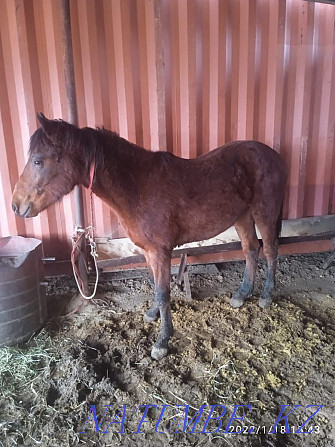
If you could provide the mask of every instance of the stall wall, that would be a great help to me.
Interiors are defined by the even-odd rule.
[[[334,179],[335,49],[334,36],[335,6],[296,0],[70,0],[77,103],[80,126],[102,126],[119,132],[121,136],[152,150],[165,150],[186,158],[203,154],[228,141],[238,139],[256,139],[274,147],[283,157],[290,169],[284,211],[286,219],[335,213]],[[61,0],[0,0],[0,152],[0,237],[12,234],[42,238],[48,255],[64,253],[73,230],[74,202],[71,194],[35,218],[26,220],[14,216],[11,207],[11,192],[26,161],[29,138],[37,126],[35,113],[42,110],[48,117],[68,119],[62,31]],[[97,237],[122,238],[126,234],[115,216],[105,204],[95,197],[94,204]],[[85,192],[85,211],[88,215],[89,197]]]

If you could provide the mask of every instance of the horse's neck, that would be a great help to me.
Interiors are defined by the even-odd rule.
[[[104,141],[103,150],[104,148],[104,168],[96,173],[96,183],[93,187],[93,192],[98,196],[109,204],[120,217],[125,219],[132,214],[134,207],[136,207],[139,200],[140,176],[141,169],[151,157],[151,153],[139,147],[135,147],[125,140],[114,136],[112,142],[108,143],[108,139]]]

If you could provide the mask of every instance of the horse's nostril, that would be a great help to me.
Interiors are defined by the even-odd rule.
[[[18,207],[15,202],[12,202],[12,210],[15,211],[13,212],[17,214],[18,212]]]

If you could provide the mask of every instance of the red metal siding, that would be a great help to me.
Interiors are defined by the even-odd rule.
[[[292,218],[335,213],[334,172],[335,57],[334,27],[335,6],[296,0],[104,0],[70,0],[79,126],[102,126],[115,130],[128,139],[153,150],[167,150],[184,157],[195,157],[233,139],[256,139],[271,145],[283,156],[290,168],[290,173],[285,204],[285,217]],[[2,156],[0,166],[0,235],[18,234],[43,238],[48,255],[54,251],[48,241],[56,240],[58,250],[67,245],[73,226],[73,199],[70,195],[34,219],[23,220],[13,215],[10,202],[11,191],[25,163],[29,137],[36,128],[35,111],[43,111],[47,116],[66,119],[66,93],[63,61],[61,0],[0,0],[1,15],[0,20],[0,144]],[[125,235],[117,219],[106,205],[95,197],[96,236],[116,238]],[[86,209],[90,199],[85,195]]]

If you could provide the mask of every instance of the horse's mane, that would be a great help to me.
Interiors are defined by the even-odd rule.
[[[62,120],[49,120],[41,128],[37,129],[30,139],[29,152],[30,155],[39,149],[39,147],[43,147],[43,151],[49,155],[61,157],[62,153],[66,152],[76,164],[80,164],[84,167],[85,172],[89,172],[91,164],[94,160],[96,171],[102,172],[106,167],[108,170],[115,169],[121,171],[129,169],[129,165],[133,165],[136,170],[142,163],[147,164],[148,158],[158,157],[164,168],[168,169],[170,165],[172,154],[165,152],[151,152],[119,136],[118,133],[108,130],[103,127],[93,129],[89,127],[79,128]]]
[[[50,155],[61,155],[65,150],[71,158],[79,162],[88,170],[94,160],[97,169],[103,169],[105,162],[103,140],[109,140],[110,145],[114,145],[120,140],[124,140],[115,132],[109,131],[103,128],[98,128],[94,129],[89,127],[79,128],[62,120],[48,120],[47,129],[38,128],[31,137],[29,145],[29,155],[33,154],[38,148],[43,147],[43,151]]]

